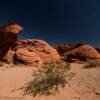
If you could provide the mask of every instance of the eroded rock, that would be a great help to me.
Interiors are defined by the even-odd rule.
[[[20,64],[21,62],[21,64],[30,65],[34,65],[34,64],[38,65],[42,65],[44,63],[48,63],[60,60],[60,57],[57,51],[55,50],[57,49],[55,49],[47,43],[45,41],[36,39],[32,40],[33,39],[28,39],[26,40],[16,41],[15,43],[7,53],[4,57],[3,60],[9,63],[13,63],[12,62],[16,64]]]
[[[23,28],[19,25],[15,23],[10,23],[6,25],[0,27],[0,59],[2,59],[4,57],[11,47],[17,40],[17,36],[18,34]]]

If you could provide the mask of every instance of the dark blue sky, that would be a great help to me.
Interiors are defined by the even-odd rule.
[[[98,46],[100,47],[100,0],[7,0],[9,1],[2,0],[4,1],[0,1],[0,25],[13,21],[14,21],[20,24],[24,27],[24,30],[19,36],[20,39],[25,38],[36,38],[43,39],[49,42],[50,43],[57,43],[55,44],[62,43],[73,43],[84,42],[89,43],[93,45]]]

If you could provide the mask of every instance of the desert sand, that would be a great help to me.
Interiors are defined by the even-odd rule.
[[[16,66],[10,67],[7,65],[2,66],[4,67],[0,67],[0,100],[100,100],[100,67],[92,68],[84,68],[84,64],[77,64],[73,63],[72,65],[71,63],[71,72],[77,73],[76,74],[68,83],[64,89],[61,89],[59,93],[54,95],[46,96],[38,96],[34,97],[28,94],[25,94],[24,92],[24,88],[27,84],[28,82],[32,80],[32,77],[33,67],[28,67]]]

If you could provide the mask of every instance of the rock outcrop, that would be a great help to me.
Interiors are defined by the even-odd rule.
[[[15,23],[10,23],[6,25],[0,27],[0,59],[3,59],[1,58],[5,56],[5,55],[13,44],[17,41],[17,36],[18,34],[23,28],[19,25]]]
[[[13,63],[18,64],[22,63],[20,64],[31,65],[35,65],[33,64],[37,65],[40,65],[44,63],[48,63],[52,62],[57,61],[61,58],[60,57],[57,51],[47,43],[46,42],[42,40],[35,39],[33,40],[30,39],[26,40],[16,41],[16,42],[11,48],[6,55],[5,55],[3,60],[8,63]]]
[[[11,23],[0,27],[0,60],[9,63],[19,64],[32,65],[36,64],[40,65],[44,63],[48,63],[59,60],[60,58],[60,57],[57,51],[51,46],[47,43],[45,41],[36,39],[34,40],[26,39],[28,40],[17,40],[17,36],[19,32],[23,30],[23,28],[19,25],[15,23]]]
[[[72,59],[73,58],[85,61],[88,59],[100,59],[100,55],[96,50],[96,49],[89,45],[85,44],[81,46],[70,51],[66,54],[68,56],[66,57]]]
[[[57,46],[56,48],[58,52],[61,56],[65,54],[63,53],[66,53],[78,47],[83,45],[83,43],[80,43],[76,44],[62,44]]]
[[[58,45],[57,48],[58,53],[62,56],[63,54],[75,48],[75,45],[69,44],[60,44],[62,45]]]
[[[53,62],[58,61],[63,57],[65,61],[74,60],[72,61],[82,60],[86,61],[88,59],[100,59],[100,50],[92,47],[93,46],[89,46],[91,45],[81,43],[73,45],[74,44],[66,44],[57,46],[57,50],[55,49],[46,42],[42,40],[36,39],[35,39],[17,40],[17,35],[20,34],[18,33],[24,29],[19,25],[15,23],[11,23],[0,27],[0,61],[5,61],[7,63],[21,64],[30,65],[42,65],[44,63],[49,63]],[[60,53],[61,57],[59,55]]]

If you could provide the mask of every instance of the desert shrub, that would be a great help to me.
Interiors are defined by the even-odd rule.
[[[86,65],[85,64],[85,68],[91,68],[96,67],[100,67],[100,61],[88,61]]]
[[[45,64],[41,67],[41,68],[36,71],[33,72],[33,80],[30,82],[29,83],[25,90],[26,93],[30,93],[34,95],[32,96],[41,95],[47,95],[52,94],[58,92],[59,92],[59,87],[60,87],[64,88],[68,80],[72,77],[73,77],[73,76],[72,72],[71,74],[68,74],[68,72],[70,69],[70,64],[65,62],[53,62],[55,63]]]

